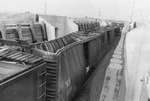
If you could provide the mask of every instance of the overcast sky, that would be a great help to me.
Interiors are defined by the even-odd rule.
[[[131,13],[132,9],[134,11],[133,16],[134,19],[143,20],[150,18],[150,0],[47,0],[47,10],[47,14],[66,15],[69,16],[79,16],[77,17],[84,16],[88,16],[99,17],[113,19],[128,19],[131,17]],[[44,8],[45,2],[46,0],[0,0],[0,12],[21,12],[30,11],[36,13],[44,13]]]

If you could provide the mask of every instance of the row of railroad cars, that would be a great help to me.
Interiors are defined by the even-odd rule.
[[[32,52],[30,53],[41,56],[46,60],[47,64],[47,83],[46,88],[47,93],[46,100],[49,101],[53,100],[60,101],[71,101],[71,99],[84,83],[89,75],[90,75],[95,68],[99,60],[103,58],[103,56],[107,53],[117,37],[115,32],[115,28],[106,28],[104,32],[90,33],[87,35],[81,32],[73,33],[58,39],[46,42],[36,43],[32,45]]]
[[[46,72],[45,78],[41,78],[43,81],[46,80],[45,87],[45,93],[41,93],[42,99],[39,100],[35,99],[36,92],[36,90],[35,90],[33,91],[35,95],[30,99],[27,100],[30,101],[71,101],[71,100],[75,94],[82,86],[90,74],[95,68],[99,60],[103,58],[103,56],[107,53],[114,42],[116,38],[119,35],[120,31],[116,31],[116,29],[120,29],[120,26],[112,26],[106,28],[102,30],[91,31],[91,32],[85,34],[84,31],[82,31],[71,33],[63,37],[61,37],[57,39],[49,41],[39,42],[31,44],[24,45],[20,43],[19,45],[16,41],[16,46],[22,45],[21,46],[22,50],[21,50],[17,48],[14,50],[18,49],[19,51],[23,51],[28,54],[32,54],[34,56],[42,57],[44,60],[45,65],[43,67]],[[0,56],[1,57],[5,57],[3,58],[7,59],[7,57],[12,58],[11,60],[16,60],[13,58],[21,59],[21,60],[25,58],[27,56],[29,59],[26,60],[30,60],[30,58],[31,57],[27,55],[23,56],[21,54],[13,52],[8,53],[4,54],[3,51]],[[8,41],[1,40],[0,42],[7,45],[12,45],[12,43],[7,40]],[[10,101],[22,101],[17,97]],[[32,82],[36,82],[39,80],[35,81],[36,80],[32,78]],[[7,100],[2,100],[4,101],[8,101],[10,100],[5,99]],[[35,59],[36,61],[36,58],[32,58],[33,60]],[[38,91],[41,92],[41,90],[37,90]],[[23,88],[26,90],[26,87]],[[23,63],[24,65],[24,62],[20,62]],[[45,94],[45,97],[43,97],[44,95]],[[15,45],[14,42],[13,45]],[[10,87],[11,89],[11,84]]]
[[[1,28],[0,34],[0,38],[7,40],[20,40],[25,41],[29,43],[34,43],[38,42],[47,41],[48,39],[48,34],[52,34],[51,33],[47,33],[46,30],[45,24],[43,23],[44,24],[40,23],[31,23],[33,24],[28,23],[26,24],[12,24],[2,25]],[[90,31],[94,31],[98,26],[96,22],[92,22],[88,23],[89,22],[83,23],[77,23],[76,21],[76,23],[78,26],[79,31],[89,32]]]
[[[46,63],[47,74],[46,81],[47,79],[46,88],[46,100],[49,101],[70,101],[73,96],[76,92],[82,85],[85,81],[87,76],[89,73],[89,71],[92,71],[97,63],[105,54],[107,52],[114,41],[116,36],[115,28],[106,28],[103,32],[98,31],[97,33],[89,33],[88,35],[81,32],[72,33],[58,39],[44,42],[32,44],[30,47],[30,50],[24,50],[30,52],[35,55],[37,55],[43,57]]]
[[[25,41],[29,43],[33,43],[45,41],[49,40],[48,38],[49,34],[54,34],[52,33],[48,33],[46,27],[45,23],[44,22],[42,23],[38,23],[37,21],[37,23],[15,24],[2,24],[0,27],[0,38],[7,40],[20,40]],[[97,20],[90,21],[86,20],[87,21],[74,20],[74,23],[76,23],[78,27],[78,31],[83,31],[85,33],[93,32],[98,30],[100,27],[100,22]],[[58,37],[60,37],[59,35]]]
[[[48,39],[48,35],[46,34],[50,34],[52,33],[47,33],[46,30],[46,25],[43,23],[31,23],[33,24],[28,23],[26,24],[12,24],[2,25],[1,28],[0,34],[0,38],[7,40],[20,40],[25,41],[29,43],[34,43],[38,42],[47,41]],[[77,22],[76,20],[75,24],[76,23],[78,27],[78,31],[82,31],[87,32],[95,31],[96,29],[100,27],[98,22]]]

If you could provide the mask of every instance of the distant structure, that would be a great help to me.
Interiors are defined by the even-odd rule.
[[[49,33],[48,38],[50,40],[60,37],[61,37],[67,34],[78,31],[78,25],[75,24],[72,19],[67,18],[69,17],[64,16],[48,15],[39,15],[39,22],[41,22],[45,23],[47,27],[46,27],[48,31],[47,32]]]

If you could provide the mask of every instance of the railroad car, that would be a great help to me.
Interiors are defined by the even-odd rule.
[[[4,51],[1,51],[0,56],[0,100],[3,101],[45,101],[46,91],[46,69],[45,63],[44,63],[42,58],[35,56],[31,54],[16,50],[8,49]]]
[[[62,44],[63,43],[59,44],[59,42],[60,40],[55,41],[45,42],[38,44],[35,45],[35,47],[37,48],[33,49],[32,54],[38,55],[43,57],[47,63],[47,67],[46,65],[47,71],[47,82],[46,89],[47,93],[46,97],[47,101],[70,101],[71,99],[84,82],[86,74],[86,63],[84,53],[84,48],[82,43],[74,42],[68,45],[67,46],[65,42]],[[60,41],[63,42],[63,40]],[[63,46],[66,45],[65,47]],[[39,49],[40,47],[40,51]]]

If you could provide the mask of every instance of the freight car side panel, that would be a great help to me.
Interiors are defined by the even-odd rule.
[[[35,88],[36,89],[34,86],[38,84],[36,84],[36,78],[37,80],[36,76],[33,75],[35,74],[29,74],[31,75],[27,75],[23,78],[25,79],[16,80],[18,81],[14,82],[10,85],[6,87],[1,89],[0,95],[1,101],[36,101],[36,95],[34,95],[36,92]]]
[[[83,50],[84,52],[83,44],[79,44],[79,43],[74,45],[68,46],[66,46],[63,51],[63,48],[61,54],[59,55],[60,57],[61,66],[59,66],[60,71],[58,87],[59,93],[58,92],[59,96],[58,94],[59,98],[58,101],[70,101],[72,97],[73,97],[76,92],[81,86],[84,82],[86,73],[86,69],[85,67],[86,63],[85,62],[84,54]]]
[[[46,72],[44,64],[42,64],[38,66],[31,69],[25,71],[20,74],[18,74],[15,76],[11,77],[7,80],[4,80],[6,81],[0,83],[0,95],[1,101],[45,101],[45,97],[46,93],[45,89],[46,85],[44,84],[46,84],[45,80],[46,74],[45,76]],[[21,66],[20,68],[22,68]]]
[[[91,68],[97,63],[98,53],[100,53],[99,49],[98,49],[100,45],[99,41],[97,41],[101,39],[94,39],[96,40],[92,40],[88,42],[88,47],[89,51],[88,49],[89,59],[89,65]]]

